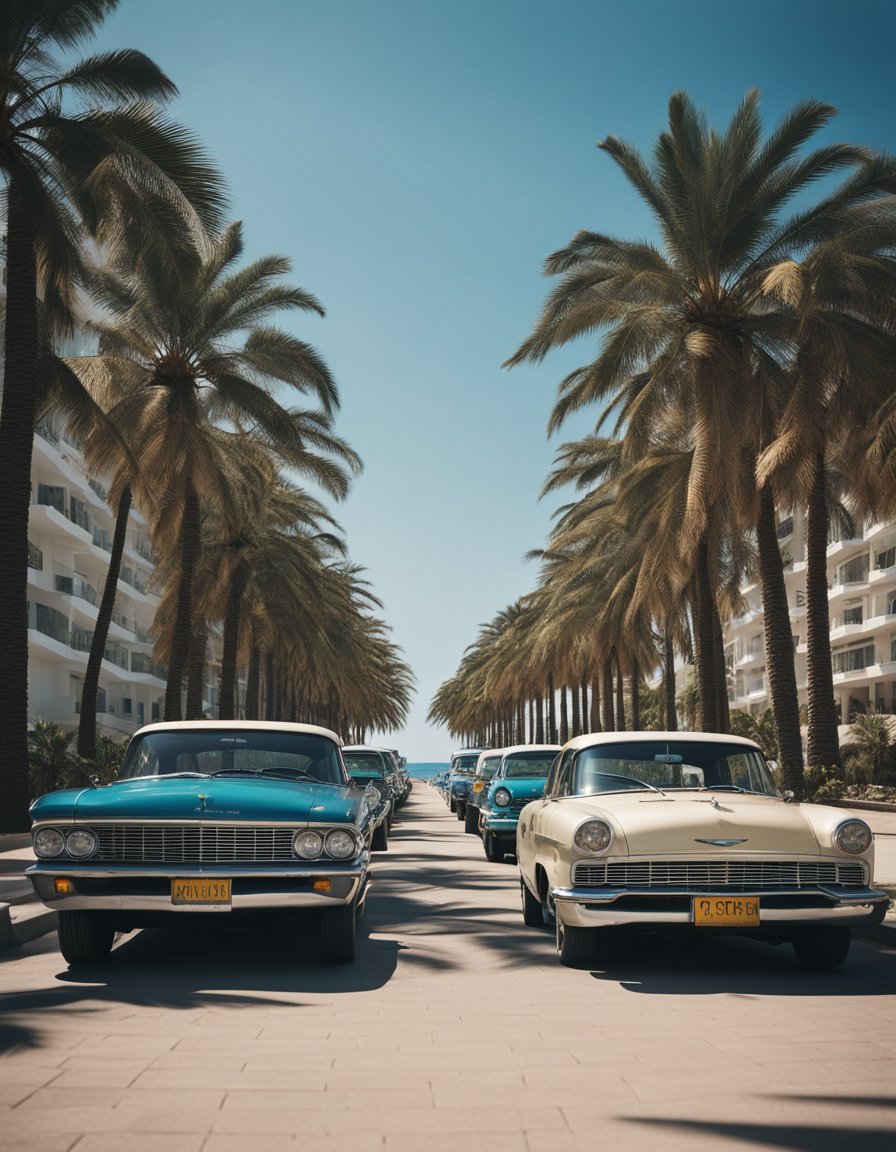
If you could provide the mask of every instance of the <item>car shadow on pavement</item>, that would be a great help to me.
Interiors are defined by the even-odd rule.
[[[369,938],[365,929],[359,932],[357,960],[351,965],[322,965],[314,932],[296,928],[253,931],[186,926],[136,932],[120,940],[105,963],[59,971],[52,986],[4,996],[0,1021],[0,1051],[17,1046],[40,1046],[37,1011],[83,1006],[86,1012],[97,1002],[172,1009],[233,1007],[247,1004],[302,1008],[302,995],[353,993],[380,989],[394,974],[401,945],[395,940]]]
[[[625,990],[643,994],[693,996],[732,995],[747,998],[766,996],[892,996],[896,991],[896,952],[856,941],[842,969],[832,972],[815,974],[800,967],[789,944],[773,945],[755,940],[723,936],[698,940],[657,936],[608,939],[601,943],[598,963],[591,962],[591,976],[598,982],[612,982]]]
[[[847,1147],[852,1152],[882,1152],[893,1149],[894,1133],[892,1125],[884,1127],[837,1127],[822,1125],[801,1125],[701,1120],[688,1120],[654,1117],[622,1117],[625,1121],[657,1131],[687,1133],[710,1138],[739,1141],[770,1149],[777,1148],[805,1152],[840,1152]],[[815,1099],[819,1105],[832,1103],[872,1107],[876,1109],[896,1107],[896,1099],[889,1097],[880,1098],[776,1097],[777,1101],[793,1099],[802,1103]]]

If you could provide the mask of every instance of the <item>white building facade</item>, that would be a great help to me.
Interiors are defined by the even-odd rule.
[[[860,526],[861,536],[828,544],[827,555],[834,695],[841,725],[849,724],[855,712],[872,711],[896,713],[896,523]],[[754,583],[742,590],[747,602],[747,612],[726,624],[725,635],[731,707],[757,714],[770,706],[764,646],[763,615],[759,585]],[[785,577],[795,651],[796,671],[800,705],[807,703],[806,634],[806,577],[804,517],[798,511],[779,517],[778,536],[786,564]]]

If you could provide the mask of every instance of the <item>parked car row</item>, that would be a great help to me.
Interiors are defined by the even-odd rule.
[[[343,749],[336,733],[313,725],[256,721],[191,721],[154,724],[140,729],[130,740],[118,778],[111,784],[64,790],[43,796],[32,805],[32,840],[37,863],[27,870],[37,897],[57,912],[60,949],[69,964],[99,963],[109,955],[116,933],[193,918],[225,917],[240,925],[276,917],[306,921],[319,938],[324,961],[345,964],[355,959],[357,922],[369,893],[371,852],[387,850],[390,825],[412,788],[405,763],[395,750],[359,746]]]
[[[775,944],[790,943],[801,966],[818,971],[835,969],[847,958],[853,927],[880,923],[892,901],[887,893],[873,888],[874,838],[866,822],[845,810],[823,805],[793,803],[793,795],[776,790],[768,762],[757,744],[735,736],[684,732],[621,732],[581,735],[557,750],[519,747],[484,752],[479,757],[465,816],[465,831],[482,831],[487,858],[498,861],[515,851],[519,866],[523,922],[530,928],[553,927],[560,963],[577,967],[587,964],[608,932],[715,934],[738,933]],[[551,758],[540,781],[534,770]]]

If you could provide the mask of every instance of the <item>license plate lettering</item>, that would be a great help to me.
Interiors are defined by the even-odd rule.
[[[707,896],[693,898],[692,919],[695,924],[723,926],[760,926],[760,902],[758,897],[731,897]]]
[[[173,904],[208,905],[231,905],[231,879],[219,879],[199,880],[178,878],[172,880],[171,899]]]

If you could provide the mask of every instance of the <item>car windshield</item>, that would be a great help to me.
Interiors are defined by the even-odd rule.
[[[342,752],[348,773],[354,777],[373,778],[382,778],[385,774],[385,767],[381,756],[374,753],[362,753]]]
[[[642,741],[599,745],[581,750],[575,760],[571,793],[577,795],[637,790],[709,789],[756,792],[769,795],[777,794],[764,758],[758,751],[745,746],[724,743],[676,740],[672,741]]]
[[[467,756],[459,756],[453,761],[451,769],[452,773],[456,775],[473,775],[478,761],[478,754]]]
[[[478,768],[476,774],[478,778],[488,780],[492,779],[501,763],[501,756],[485,760]]]
[[[338,747],[331,739],[313,733],[270,730],[204,728],[200,730],[153,731],[136,737],[130,744],[118,776],[119,780],[166,775],[201,775],[270,776],[285,779],[310,780],[330,784],[343,784],[344,778]]]
[[[555,757],[555,752],[547,753],[524,753],[507,757],[504,761],[503,776],[508,779],[521,778],[546,778]]]

